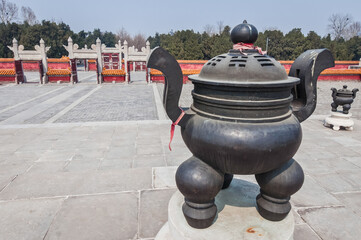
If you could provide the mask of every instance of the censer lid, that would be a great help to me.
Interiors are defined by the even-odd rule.
[[[231,33],[231,40],[235,43],[233,48],[227,53],[219,55],[209,60],[203,67],[199,75],[190,75],[189,78],[193,82],[201,82],[206,84],[221,85],[247,85],[251,86],[255,85],[274,86],[293,84],[300,82],[298,78],[288,77],[288,76],[283,66],[273,58],[267,55],[259,48],[254,46],[253,43],[257,40],[258,32],[254,26],[244,21],[243,23],[236,26]]]
[[[343,88],[342,89],[338,89],[337,91],[337,95],[347,95],[352,96],[353,94],[353,92],[351,90],[347,89],[347,85],[343,85]]]

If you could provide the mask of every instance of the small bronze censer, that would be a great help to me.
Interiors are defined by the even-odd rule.
[[[164,106],[170,119],[176,124],[180,126],[183,139],[193,156],[180,165],[176,174],[177,187],[185,198],[182,210],[189,225],[195,228],[208,228],[216,217],[217,208],[213,201],[221,188],[227,188],[231,182],[234,174],[255,174],[261,192],[257,197],[257,205],[260,215],[271,221],[279,221],[285,218],[291,209],[290,196],[300,189],[304,180],[304,174],[302,168],[293,158],[301,143],[302,133],[300,123],[311,115],[316,105],[316,81],[322,70],[334,66],[333,57],[328,49],[308,50],[297,58],[292,67],[288,76],[281,64],[253,45],[258,36],[257,28],[245,22],[233,28],[231,33],[234,49],[213,58],[204,65],[199,75],[188,76],[194,85],[193,102],[190,109],[184,112],[178,105],[182,87],[182,71],[174,57],[160,47],[153,49],[148,60],[148,67],[160,70],[165,75]]]
[[[360,90],[356,88],[355,88],[351,91],[347,89],[347,85],[344,85],[342,89],[337,90],[336,88],[331,88],[332,92],[333,102],[331,105],[333,113],[334,112],[336,112],[338,106],[342,106],[344,115],[345,114],[348,114],[354,99],[356,97],[356,93]]]

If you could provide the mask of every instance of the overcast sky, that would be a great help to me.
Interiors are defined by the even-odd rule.
[[[296,1],[276,0],[241,1],[233,0],[183,0],[179,1],[171,0],[138,0],[134,1],[110,0],[7,0],[17,4],[19,8],[23,6],[31,7],[39,20],[54,20],[58,22],[62,21],[70,26],[73,31],[78,32],[82,30],[91,31],[95,28],[99,28],[103,31],[111,31],[115,33],[123,27],[132,35],[142,33],[147,36],[153,35],[157,32],[162,33],[179,30],[191,29],[202,32],[207,24],[216,26],[217,22],[221,21],[232,28],[246,19],[260,31],[271,28],[276,28],[286,33],[294,28],[301,28],[304,35],[313,30],[322,36],[327,34],[328,17],[335,13],[352,15],[354,21],[361,21],[361,0],[300,0]]]

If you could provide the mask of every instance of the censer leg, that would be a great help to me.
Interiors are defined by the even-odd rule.
[[[256,179],[260,187],[260,193],[257,197],[257,204],[258,210],[261,216],[268,220],[275,221],[281,221],[287,216],[291,209],[291,205],[289,202],[290,196],[297,192],[301,187],[303,183],[304,179],[304,174],[302,168],[293,158],[280,167],[271,171],[264,173],[260,174],[256,174]]]
[[[224,181],[224,174],[216,170],[199,159],[193,156],[179,166],[176,175],[176,181],[178,189],[185,196],[185,202],[182,207],[183,213],[189,225],[195,228],[201,229],[209,227],[212,224],[217,212],[217,208],[214,202],[215,197],[221,189]]]
[[[223,184],[222,189],[224,189],[228,188],[230,184],[233,179],[233,174],[231,174],[225,173],[224,176],[224,180]]]

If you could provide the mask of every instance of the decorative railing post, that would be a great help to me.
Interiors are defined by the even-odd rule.
[[[41,39],[40,42],[40,49],[39,46],[35,46],[35,49],[40,53],[42,60],[44,76],[43,75],[42,82],[40,83],[44,84],[48,82],[48,77],[46,73],[47,73],[48,69],[47,56],[47,51],[51,48],[45,46],[45,43],[43,39]]]
[[[126,40],[124,42],[124,53],[125,69],[124,69],[126,73],[125,82],[128,83],[129,83],[130,79],[129,80],[128,65],[128,44]]]
[[[102,60],[101,41],[99,38],[97,38],[96,43],[97,60],[98,60],[97,68],[98,72],[98,79],[97,77],[98,82],[96,83],[101,84],[103,82],[102,77],[103,62]]]
[[[12,42],[13,43],[13,47],[9,47],[9,49],[11,49],[13,51],[14,55],[14,60],[17,61],[15,60],[20,60],[19,52],[18,47],[18,41],[14,38]]]
[[[122,69],[122,47],[120,39],[118,42],[117,48],[118,46],[119,52],[119,60],[118,69]]]
[[[13,46],[12,47],[8,46],[9,49],[13,51],[14,55],[15,74],[15,83],[18,84],[21,82],[22,84],[24,81],[24,74],[22,64],[22,62],[20,58],[19,52],[19,48],[18,41],[14,38],[12,42],[13,44]]]
[[[73,84],[77,82],[78,82],[77,73],[76,59],[74,57],[74,48],[73,41],[71,37],[69,37],[68,40],[68,46],[63,45],[65,46],[64,47],[68,52],[68,56],[70,60],[71,72],[71,83]]]

